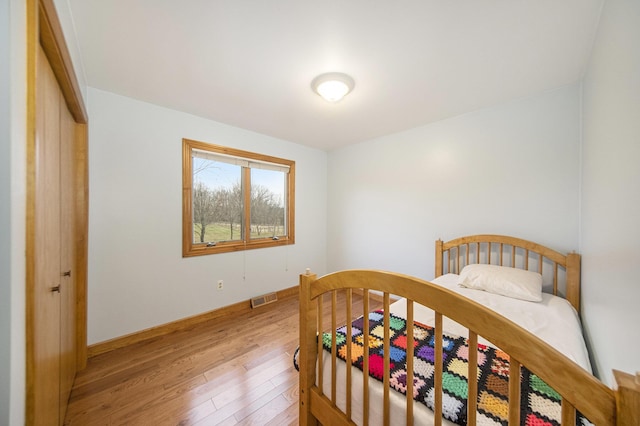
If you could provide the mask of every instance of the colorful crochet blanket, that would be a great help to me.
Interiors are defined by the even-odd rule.
[[[478,400],[477,423],[485,425],[508,425],[508,392],[509,356],[501,350],[478,344]],[[443,414],[445,418],[461,425],[467,425],[467,405],[468,343],[465,338],[443,333]],[[525,425],[560,425],[561,397],[538,377],[523,367],[521,373],[521,423]],[[414,399],[432,409],[434,405],[434,355],[435,349],[434,328],[415,322],[414,331],[414,382],[413,391]],[[406,319],[390,315],[390,387],[406,395]],[[379,381],[383,381],[383,311],[374,311],[369,314],[369,375]],[[353,365],[362,370],[363,358],[363,320],[361,316],[352,323],[352,347],[351,352]],[[346,326],[337,329],[336,340],[338,356],[345,361],[347,352]],[[331,352],[331,333],[323,333],[323,347]]]

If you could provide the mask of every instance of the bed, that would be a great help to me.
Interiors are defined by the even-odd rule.
[[[580,256],[575,253],[563,254],[530,241],[500,235],[473,235],[445,242],[438,240],[435,246],[435,279],[431,282],[392,272],[369,270],[346,270],[319,277],[308,271],[300,276],[300,345],[297,357],[300,373],[299,420],[302,425],[377,424],[487,424],[638,425],[640,421],[640,377],[614,370],[616,389],[612,390],[592,376],[579,318],[580,296]],[[370,302],[381,301],[381,309],[369,309]],[[358,310],[352,307],[357,298],[361,306]],[[322,319],[328,309],[330,320]],[[339,325],[340,316],[349,320]]]

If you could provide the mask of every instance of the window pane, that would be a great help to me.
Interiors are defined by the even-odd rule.
[[[265,248],[295,244],[295,219],[294,203],[295,162],[284,159],[191,140],[183,138],[183,228],[182,247],[183,257]]]
[[[236,165],[194,157],[192,157],[193,165],[193,191],[192,196],[193,204],[192,208],[193,216],[193,243],[202,243],[226,241],[237,241],[242,239],[241,225],[242,221],[242,214],[241,167]]]
[[[250,238],[255,239],[281,237],[286,235],[285,219],[286,191],[286,174],[280,171],[266,170],[251,168],[251,229]]]

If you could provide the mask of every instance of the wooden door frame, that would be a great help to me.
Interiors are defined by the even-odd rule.
[[[37,244],[35,232],[36,120],[36,86],[38,43],[42,47],[55,75],[68,108],[75,122],[74,137],[75,164],[74,177],[75,184],[73,189],[75,201],[73,207],[76,219],[73,242],[75,259],[76,307],[77,311],[76,324],[77,369],[85,368],[87,359],[87,286],[88,218],[88,117],[80,89],[53,0],[26,0],[27,22],[27,143],[26,210],[26,403],[26,416],[27,424],[33,424],[34,420],[33,406],[34,400],[34,342],[33,333],[35,273],[35,245]]]

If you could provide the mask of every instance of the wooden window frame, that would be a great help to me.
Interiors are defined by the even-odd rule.
[[[183,257],[188,257],[253,249],[291,245],[295,243],[295,161],[217,145],[183,138],[183,194],[182,199],[183,221],[183,232],[182,241]],[[256,161],[283,165],[289,168],[287,176],[285,211],[285,223],[287,236],[277,239],[251,239],[249,233],[245,233],[241,240],[217,242],[214,246],[203,243],[193,243],[193,218],[192,205],[193,176],[192,153],[193,148],[199,150]],[[245,209],[243,228],[248,230],[250,226],[249,204],[250,192],[246,191],[245,196],[244,211]],[[244,173],[250,173],[250,169],[246,169]]]

